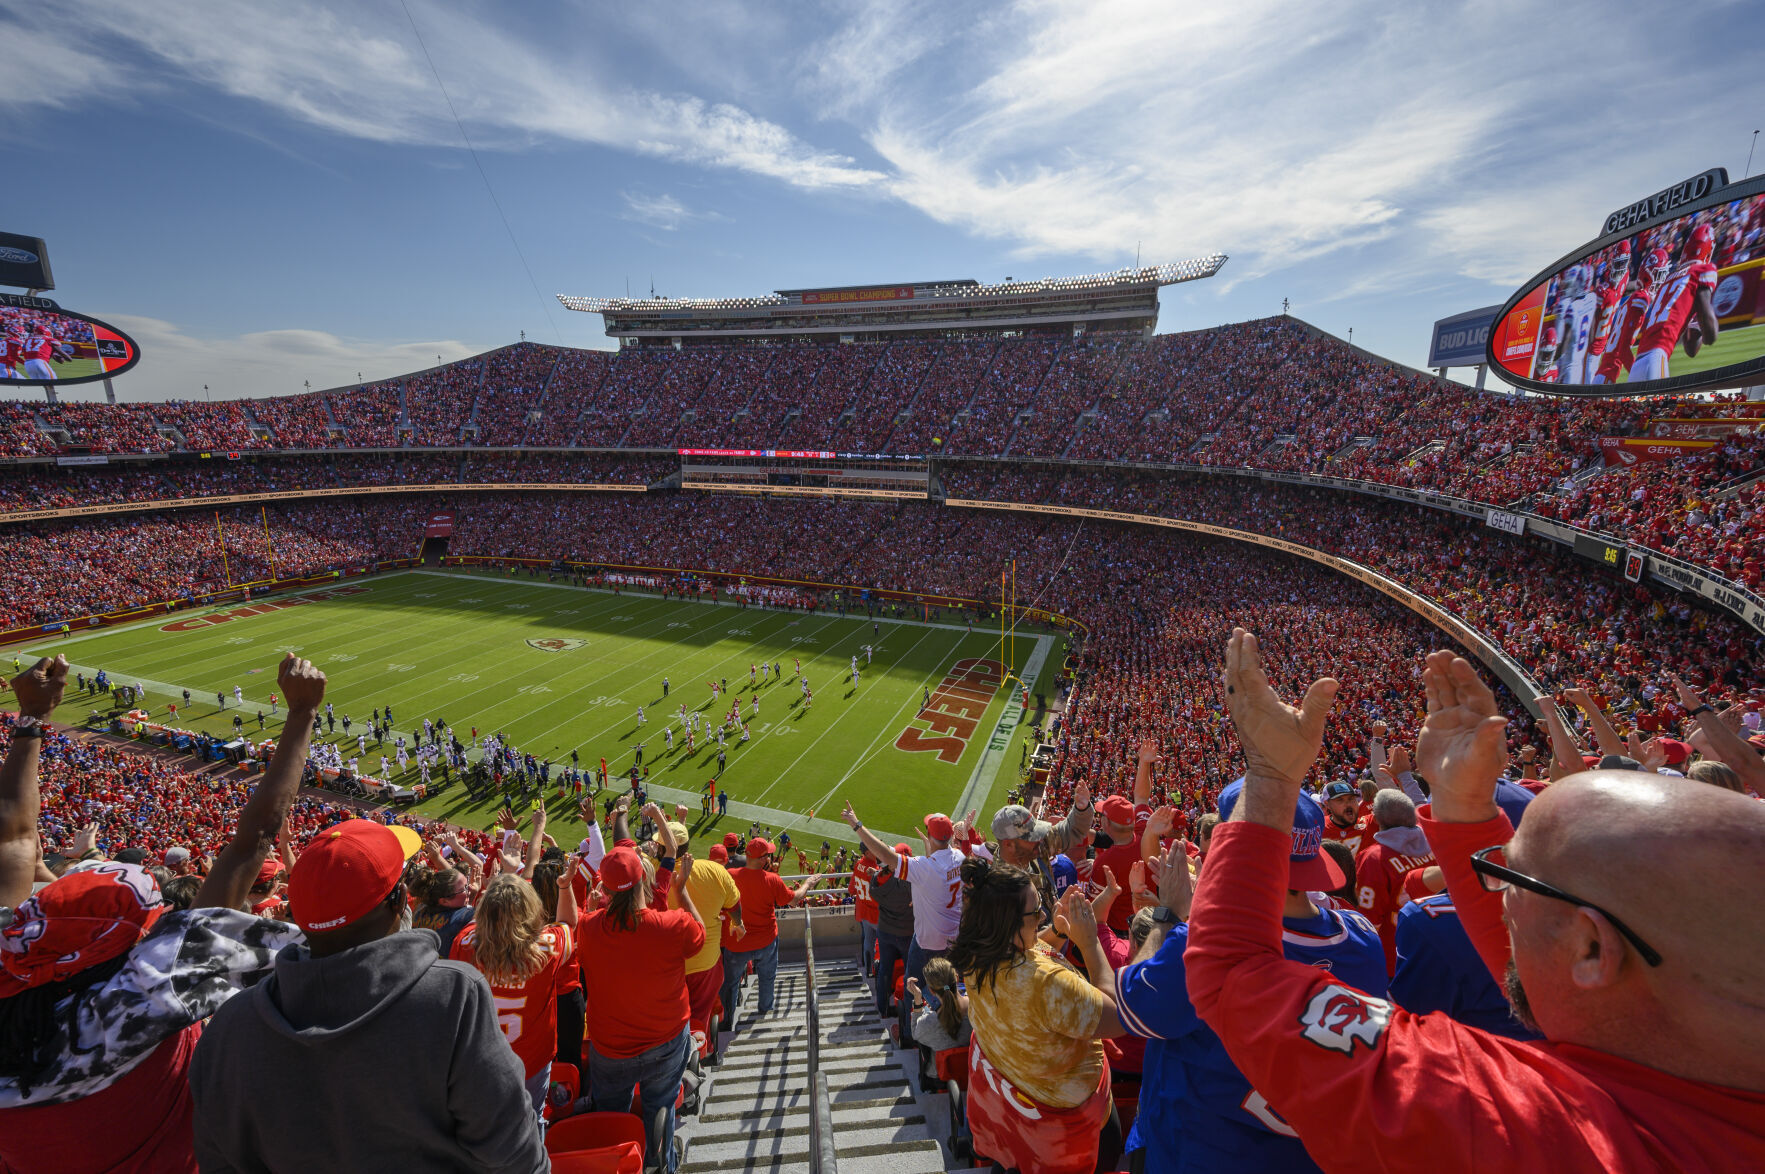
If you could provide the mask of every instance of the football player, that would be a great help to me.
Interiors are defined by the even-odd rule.
[[[1634,362],[1633,342],[1655,296],[1657,286],[1669,270],[1669,261],[1666,252],[1657,248],[1648,253],[1634,283],[1619,305],[1616,317],[1617,324],[1607,341],[1607,345],[1593,382],[1599,384],[1617,384]]]
[[[1682,248],[1680,265],[1661,283],[1636,340],[1637,355],[1628,382],[1636,383],[1669,378],[1668,360],[1684,332],[1687,357],[1694,356],[1718,335],[1719,327],[1711,299],[1717,284],[1717,268],[1711,261],[1716,245],[1713,227],[1705,223],[1695,227]]]
[[[1558,358],[1558,382],[1567,385],[1584,383],[1586,359],[1591,342],[1594,320],[1599,304],[1599,299],[1593,288],[1593,274],[1587,265],[1577,264],[1570,267],[1564,278],[1562,296],[1558,304],[1557,319],[1561,340]]]

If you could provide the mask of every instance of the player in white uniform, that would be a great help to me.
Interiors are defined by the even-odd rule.
[[[1558,303],[1557,320],[1562,341],[1558,360],[1559,384],[1585,384],[1588,373],[1585,369],[1599,299],[1591,287],[1591,273],[1585,265],[1574,265],[1565,273],[1563,293]]]

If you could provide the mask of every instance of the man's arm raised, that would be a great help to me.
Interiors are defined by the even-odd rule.
[[[273,848],[298,791],[307,758],[313,721],[322,703],[326,681],[325,675],[308,661],[287,653],[278,668],[278,687],[288,706],[286,725],[268,769],[241,812],[235,834],[222,851],[195,896],[191,907],[242,908],[258,871]]]
[[[41,736],[14,737],[0,771],[0,904],[13,907],[29,896],[41,855],[37,825],[40,812],[40,793],[38,779]],[[41,660],[11,681],[22,717],[45,723],[62,697],[69,665],[64,655]]]

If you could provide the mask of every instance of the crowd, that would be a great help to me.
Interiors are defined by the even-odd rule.
[[[414,557],[421,545],[426,504],[401,497],[386,502],[357,498],[277,505],[266,510],[240,506],[221,511],[219,522],[213,512],[149,513],[79,521],[22,524],[7,532],[9,557],[0,569],[0,628],[63,621],[150,604],[193,599],[238,584],[271,578],[296,579],[339,569],[363,569],[380,560]]]
[[[1426,592],[1502,643],[1549,689],[1543,723],[1448,652],[1421,619],[1369,589],[1295,557],[1169,530],[918,504],[759,500],[702,495],[456,494],[455,553],[671,566],[904,587],[989,599],[1003,559],[1017,558],[1019,603],[1078,619],[1085,633],[1043,718],[1052,753],[1036,786],[988,817],[927,815],[921,844],[885,842],[845,810],[862,852],[851,887],[880,1011],[893,1017],[898,971],[908,1039],[968,1057],[965,1120],[975,1152],[1022,1171],[1402,1168],[1420,1153],[1430,1169],[1524,1168],[1542,1140],[1561,1169],[1745,1169],[1763,1159],[1756,1006],[1765,931],[1752,901],[1765,848],[1761,641],[1739,625],[1506,535],[1379,499],[1218,477],[1025,470],[955,462],[942,473],[952,496],[1098,505],[1256,530],[1358,559]],[[772,1009],[779,908],[832,895],[777,876],[784,847],[759,834],[703,845],[659,808],[584,809],[589,835],[573,849],[548,842],[544,809],[487,834],[358,812],[296,795],[324,679],[291,656],[277,679],[290,716],[258,785],[44,730],[58,670],[46,662],[12,684],[20,717],[0,723],[0,904],[18,910],[0,934],[0,1161],[15,1169],[374,1168],[390,1163],[545,1170],[544,1126],[585,1110],[639,1110],[643,1166],[677,1169],[674,1104],[722,1044],[708,1023]],[[6,595],[45,606],[114,572],[152,586],[213,576],[212,521],[154,516],[20,534]],[[275,551],[305,565],[415,539],[428,503],[347,499],[273,511]],[[229,559],[262,563],[262,528],[251,510],[222,519]],[[374,1129],[312,1129],[362,1106],[374,1106]],[[548,1097],[564,1065],[581,1074],[580,1101]]]
[[[1765,471],[1765,407],[1726,395],[1686,401],[1564,400],[1483,393],[1389,363],[1285,316],[1148,339],[1101,332],[1076,340],[1039,336],[838,345],[713,346],[584,351],[522,343],[409,378],[338,392],[193,405],[8,404],[0,429],[0,455],[28,456],[74,449],[108,453],[166,453],[175,443],[155,425],[172,427],[190,450],[417,446],[768,447],[789,444],[838,450],[1117,460],[1306,472],[1419,489],[1542,513],[1744,575],[1758,534],[1757,481]],[[1677,457],[1606,467],[1600,438],[1690,440]]]

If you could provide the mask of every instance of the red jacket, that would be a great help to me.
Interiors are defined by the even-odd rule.
[[[1575,1044],[1512,1041],[1453,1021],[1444,1014],[1415,1015],[1335,981],[1332,975],[1281,956],[1281,913],[1292,837],[1260,825],[1235,820],[1217,828],[1195,900],[1185,958],[1189,995],[1200,1017],[1219,1035],[1234,1062],[1275,1111],[1295,1128],[1311,1156],[1327,1171],[1412,1171],[1429,1174],[1548,1170],[1553,1174],[1606,1174],[1611,1171],[1714,1172],[1765,1170],[1765,1095],[1683,1079]],[[1502,975],[1510,953],[1498,894],[1485,892],[1470,869],[1470,852],[1507,841],[1513,831],[1504,815],[1481,825],[1422,821],[1466,930],[1492,972]]]

